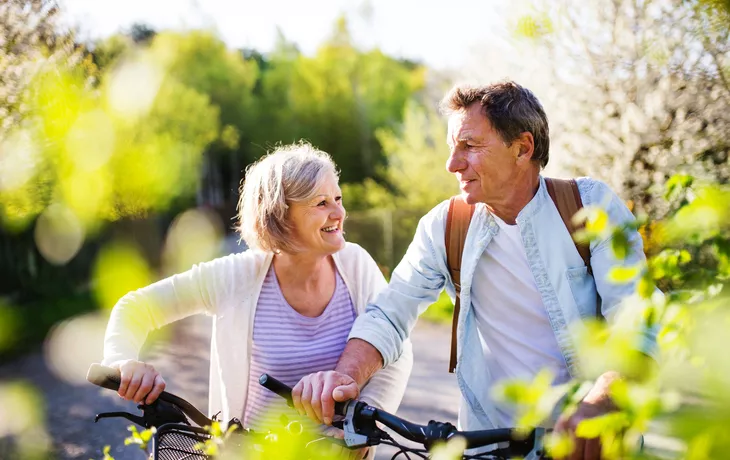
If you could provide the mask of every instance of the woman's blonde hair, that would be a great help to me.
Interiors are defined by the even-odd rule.
[[[249,247],[274,252],[296,252],[300,250],[293,238],[293,228],[288,219],[288,203],[306,201],[310,200],[316,196],[319,186],[331,173],[339,180],[339,174],[329,154],[315,148],[309,142],[301,141],[295,143],[279,147],[247,167],[239,199],[238,230]]]

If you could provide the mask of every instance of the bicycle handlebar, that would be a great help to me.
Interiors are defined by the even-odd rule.
[[[267,374],[262,374],[259,379],[259,384],[263,386],[269,390],[286,399],[287,403],[291,407],[293,407],[292,392],[292,388],[275,378]],[[336,415],[345,415],[347,402],[335,402],[334,411]]]
[[[353,400],[345,403],[336,403],[335,414],[340,415],[345,415],[349,404],[357,404],[354,417],[367,416],[383,424],[405,438],[427,446],[436,441],[449,439],[455,436],[460,436],[464,438],[468,448],[480,447],[498,443],[521,440],[512,429],[498,429],[471,431],[459,431],[453,425],[435,423],[427,425],[421,425],[410,422],[380,409],[369,406],[363,402]],[[283,397],[291,399],[291,393],[292,389],[283,383],[267,374],[263,374],[259,379],[259,383],[268,389]]]
[[[87,381],[98,386],[115,391],[118,391],[121,381],[121,372],[117,369],[94,363],[90,367],[87,374]],[[193,422],[202,427],[212,425],[212,420],[207,417],[187,401],[173,394],[163,391],[158,398],[161,400],[173,404],[180,408]]]

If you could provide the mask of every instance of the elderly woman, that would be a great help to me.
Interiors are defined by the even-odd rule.
[[[138,353],[149,331],[187,316],[204,313],[214,317],[211,352],[209,415],[221,412],[221,421],[239,417],[247,428],[263,429],[278,421],[279,398],[258,384],[258,378],[264,371],[293,387],[305,374],[333,369],[345,345],[353,321],[386,283],[374,260],[359,246],[345,241],[343,233],[345,214],[336,168],[329,156],[304,142],[279,148],[247,169],[239,205],[240,233],[252,249],[194,266],[188,271],[127,294],[115,305],[106,331],[103,363],[121,370],[120,395],[130,401],[152,403],[166,386],[163,378],[151,365],[138,361]],[[412,355],[409,347],[397,363],[377,373],[362,389],[362,399],[391,412],[396,410],[402,398],[412,365]],[[292,409],[288,415],[298,417]]]

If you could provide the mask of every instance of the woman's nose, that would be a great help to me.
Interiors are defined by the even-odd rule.
[[[344,206],[340,204],[335,204],[335,206],[331,213],[330,217],[333,219],[343,219],[346,213]]]

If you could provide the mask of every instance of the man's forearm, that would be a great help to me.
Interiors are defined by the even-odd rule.
[[[348,341],[335,369],[338,372],[348,375],[353,378],[360,388],[362,387],[374,373],[383,368],[383,358],[377,349],[369,343],[361,339],[354,338]]]

